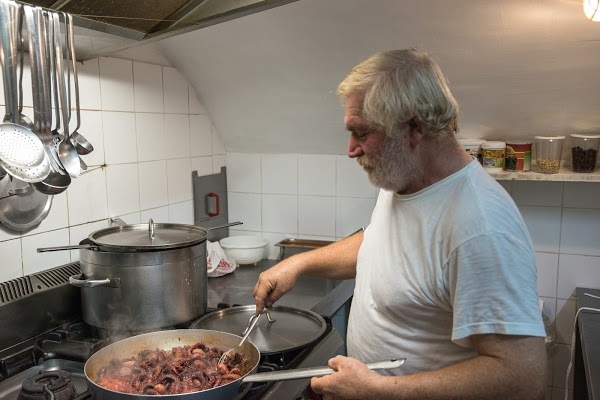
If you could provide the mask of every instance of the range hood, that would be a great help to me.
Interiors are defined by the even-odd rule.
[[[74,19],[77,57],[80,61],[107,55],[113,52],[148,43],[195,30],[293,2],[298,0],[163,0],[150,2],[143,0],[29,0],[22,3],[73,14]]]

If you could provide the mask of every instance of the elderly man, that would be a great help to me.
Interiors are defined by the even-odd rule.
[[[328,362],[334,373],[311,381],[313,389],[327,399],[544,399],[546,364],[544,342],[545,331],[537,303],[535,255],[529,235],[518,209],[508,194],[481,166],[461,149],[456,140],[458,106],[438,65],[425,52],[409,49],[377,53],[354,68],[339,86],[338,93],[346,106],[345,125],[350,135],[348,152],[367,172],[372,183],[381,188],[369,225],[365,231],[320,249],[290,257],[261,274],[254,290],[257,312],[272,304],[292,288],[301,274],[336,279],[356,279],[347,337],[348,357],[335,357]],[[369,370],[364,363],[386,360],[406,356],[406,362],[398,369],[376,373]]]

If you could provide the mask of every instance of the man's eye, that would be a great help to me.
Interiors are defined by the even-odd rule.
[[[371,132],[367,130],[357,130],[355,131],[354,132],[355,136],[359,138],[363,138],[369,134],[367,133]]]

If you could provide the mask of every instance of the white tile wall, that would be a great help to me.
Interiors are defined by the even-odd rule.
[[[273,245],[283,239],[292,237],[331,240],[339,239],[369,224],[370,216],[376,201],[377,191],[369,182],[365,174],[355,161],[344,156],[330,155],[250,154],[232,153],[227,156],[230,220],[242,220],[245,224],[232,230],[233,234],[257,234],[269,240],[268,257],[275,260],[280,250]],[[549,359],[548,396],[564,394],[563,389],[575,312],[575,301],[571,297],[576,287],[600,288],[600,183],[527,182],[499,181],[517,203],[532,237],[535,249],[538,275],[538,294],[544,302],[543,311],[550,321],[550,334],[556,335],[559,351]],[[297,181],[293,178],[297,170]]]
[[[201,175],[218,172],[225,163],[224,147],[206,111],[185,79],[175,69],[120,59],[102,58],[78,64],[81,107],[81,125],[79,131],[94,145],[94,152],[82,157],[90,168],[87,173],[73,180],[67,191],[54,197],[50,213],[39,226],[23,234],[7,231],[0,226],[0,283],[5,281],[78,260],[78,251],[64,251],[38,254],[36,248],[73,244],[77,244],[92,232],[109,226],[109,217],[119,217],[129,223],[139,223],[150,218],[160,222],[193,223],[191,172],[195,166]],[[26,114],[31,115],[31,93],[25,92]],[[24,86],[30,88],[29,71],[24,72]],[[0,90],[0,104],[4,103],[3,94]],[[77,124],[73,118],[72,129]],[[258,218],[260,230],[260,213]]]

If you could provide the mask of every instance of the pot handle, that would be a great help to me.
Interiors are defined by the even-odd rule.
[[[62,251],[65,250],[87,249],[94,250],[99,250],[99,247],[87,244],[88,245],[79,245],[61,246],[55,247],[37,248],[37,252],[41,253],[42,252]]]
[[[239,225],[243,224],[243,222],[238,221],[214,227],[200,227],[208,231],[213,230]]]
[[[78,279],[82,277],[78,275],[74,275],[69,277],[69,283],[74,286],[79,287],[89,287],[89,288],[93,287],[104,286],[116,288],[120,287],[120,278],[109,278],[97,280]]]

